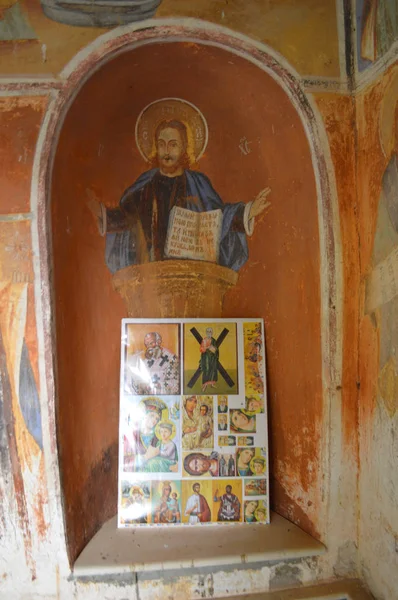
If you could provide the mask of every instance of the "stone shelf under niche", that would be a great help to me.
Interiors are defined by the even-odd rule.
[[[283,517],[275,513],[271,513],[271,525],[214,525],[199,527],[182,526],[118,529],[116,516],[105,523],[84,549],[74,564],[73,573],[75,577],[87,577],[99,575],[112,575],[135,572],[143,572],[200,567],[255,563],[266,561],[316,556],[324,553],[326,549],[322,544]]]
[[[300,588],[288,589],[266,593],[245,594],[238,596],[230,596],[227,598],[220,598],[217,600],[375,600],[363,586],[359,580],[348,580],[348,579],[307,586],[301,586]]]

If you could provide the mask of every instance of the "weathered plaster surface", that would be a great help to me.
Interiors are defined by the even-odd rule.
[[[49,172],[45,157],[51,156],[51,148],[60,107],[81,77],[101,55],[101,47],[98,43],[91,59],[83,55],[75,69],[66,70],[64,74],[69,76],[69,89],[66,94],[52,101],[44,121],[34,172],[31,209],[35,220],[37,207],[40,209],[38,227],[33,226],[35,258],[40,247],[40,263],[35,259],[36,295],[36,313],[40,319],[44,319],[44,329],[39,332],[39,355],[41,362],[40,376],[42,392],[44,440],[44,451],[47,457],[47,475],[51,487],[49,507],[51,522],[51,532],[56,533],[55,541],[42,544],[40,553],[33,552],[35,569],[31,576],[37,584],[32,584],[32,593],[47,590],[52,594],[57,587],[67,597],[69,586],[75,586],[77,597],[85,597],[91,593],[89,584],[68,583],[64,577],[67,572],[66,549],[63,543],[58,477],[55,471],[57,457],[54,444],[54,409],[52,405],[53,387],[51,374],[52,362],[51,332],[48,319],[50,313],[49,290],[45,283],[48,276],[45,237],[48,224],[46,208],[46,183]],[[337,250],[333,235],[333,228],[338,221],[328,185],[328,174],[332,171],[321,158],[316,173],[316,185],[319,196],[316,218],[324,219],[321,244],[322,252],[322,264],[326,267],[322,276],[325,283],[322,311],[319,306],[313,314],[321,312],[327,339],[335,324],[335,307],[330,315],[330,299],[335,297],[336,289],[333,272]],[[305,465],[311,454],[310,448],[320,443],[322,431],[319,427],[317,433],[313,435],[307,432],[306,442],[308,449],[297,453],[303,440],[293,436],[290,444],[296,447],[296,456],[302,460],[303,486],[296,486],[294,470],[281,472],[285,495],[280,495],[281,508],[289,494],[293,499],[287,511],[290,516],[306,526],[309,513],[311,519],[320,517],[324,509],[317,513],[316,506],[321,507],[321,492],[314,493],[311,481],[316,481],[320,473],[319,466],[315,466],[315,455],[310,459],[314,466],[312,473]],[[225,579],[220,575],[220,594],[266,589],[272,575],[273,587],[287,583],[314,581],[319,577],[328,577],[332,575],[332,565],[326,557],[317,569],[314,563],[301,562],[290,570],[279,564],[279,570],[265,571],[266,579],[259,577],[259,570],[247,569]],[[318,113],[314,115],[311,101],[307,101],[298,84],[287,72],[285,66],[279,66],[273,57],[268,57],[260,46],[253,48],[253,58],[260,65],[265,59],[268,72],[279,71],[279,77],[301,111],[308,138],[313,146],[313,163],[325,147],[326,138],[318,139],[316,133],[318,127],[322,129],[321,121]],[[325,371],[327,386],[335,380],[335,371],[328,369],[335,359],[336,339],[334,335],[331,354],[326,341],[322,367]],[[215,34],[218,44],[228,43],[227,30],[217,31],[195,30],[195,24],[190,22],[188,32],[190,37],[203,35],[208,43]],[[186,579],[179,577],[171,589],[171,594],[179,594],[180,587],[195,598],[197,584],[190,578]],[[163,598],[170,584],[159,579],[145,584],[142,593],[149,589],[147,597],[153,597],[156,589]],[[100,491],[90,487],[85,490],[83,481],[77,486],[81,497],[92,506]],[[107,40],[106,51],[114,51],[129,40],[129,30],[124,28],[123,37]],[[248,41],[237,37],[231,48],[235,45],[238,53],[247,53],[250,47]],[[172,36],[179,32],[176,28],[167,28],[166,23],[160,30],[161,35]],[[145,39],[146,34],[155,38],[155,29],[148,32],[137,32],[137,39]],[[14,583],[12,574],[16,572],[13,567],[6,569],[9,575],[8,591]],[[13,592],[22,594],[27,584],[23,576],[18,581],[21,587]],[[41,582],[45,572],[50,570],[51,574],[46,580],[45,587]],[[322,494],[329,494],[327,483]],[[67,516],[70,508],[68,501],[65,506]],[[328,531],[323,524],[323,537]],[[316,235],[313,231],[311,238],[316,240]],[[25,535],[25,547],[28,540]]]
[[[24,97],[16,98],[3,96],[0,100],[0,138],[1,142],[0,151],[0,187],[2,196],[1,203],[1,210],[3,214],[10,213],[15,214],[29,212],[29,197],[34,151],[41,123],[47,102],[46,97]]]
[[[273,0],[266,2],[262,0],[197,0],[189,2],[189,6],[184,0],[164,0],[156,13],[157,17],[179,16],[200,18],[242,33],[271,46],[281,53],[298,72],[308,75],[330,77],[340,77],[337,13],[335,0],[320,2],[313,0],[298,3],[293,0]]]
[[[248,2],[244,0],[192,0],[188,3],[184,0],[163,0],[156,14],[156,18],[173,17],[192,17],[228,27],[269,45],[280,51],[301,74],[322,77],[339,77],[340,72],[337,27],[336,5],[334,0],[328,0],[320,3],[315,0],[302,0],[298,2],[291,0],[276,1],[252,0]],[[0,74],[29,74],[34,75],[51,74],[56,76],[74,55],[102,33],[105,29],[68,26],[52,21],[45,16],[40,6],[40,0],[18,0],[22,11],[37,36],[37,40],[18,41],[0,45]]]
[[[359,381],[358,331],[359,319],[359,284],[360,280],[359,263],[359,246],[358,227],[356,217],[357,209],[355,159],[355,102],[350,96],[318,94],[315,99],[322,114],[329,140],[332,160],[334,165],[339,202],[339,209],[341,232],[341,259],[344,265],[343,274],[343,329],[344,335],[342,361],[341,384],[337,383],[336,398],[331,414],[330,457],[330,476],[335,483],[331,488],[332,497],[329,515],[331,529],[343,528],[350,540],[356,540],[358,511],[357,500],[358,454],[358,438],[357,433]],[[337,546],[344,544],[344,540],[339,540]]]
[[[337,237],[335,249],[328,236],[320,239],[324,247],[321,275],[326,278],[332,259],[343,269],[344,295],[338,285],[323,297],[330,309],[322,316],[322,332],[333,324],[335,334],[325,342],[335,360],[323,359],[322,387],[325,400],[321,426],[311,433],[311,444],[316,438],[322,450],[320,494],[313,509],[312,485],[299,486],[288,465],[280,464],[283,486],[275,489],[288,514],[305,524],[309,514],[317,520],[321,537],[327,544],[330,552],[315,560],[284,561],[258,568],[246,567],[151,576],[132,573],[130,578],[79,582],[70,578],[64,530],[56,445],[50,297],[48,248],[43,243],[49,225],[44,207],[40,216],[37,202],[45,202],[49,172],[47,162],[62,106],[70,101],[69,95],[94,62],[109,51],[117,52],[129,39],[127,29],[116,44],[111,38],[95,44],[59,76],[60,69],[85,45],[98,37],[100,30],[70,28],[45,20],[37,0],[20,0],[40,41],[16,42],[0,47],[0,73],[6,76],[53,74],[54,79],[10,83],[0,81],[2,146],[0,178],[3,193],[0,200],[1,304],[1,342],[5,349],[0,354],[1,393],[0,398],[0,500],[3,511],[0,520],[0,594],[8,599],[112,599],[203,598],[266,590],[283,585],[300,585],[328,578],[354,575],[358,569],[379,600],[395,600],[398,588],[397,437],[397,412],[392,416],[378,395],[379,349],[392,340],[380,338],[377,315],[363,315],[364,281],[372,266],[371,260],[382,177],[388,161],[381,151],[378,134],[378,114],[385,89],[384,64],[367,74],[355,103],[350,95],[329,94],[336,84],[323,78],[339,76],[342,53],[336,36],[336,14],[341,13],[342,4],[304,2],[273,2],[209,1],[187,3],[180,0],[164,0],[158,15],[202,17],[270,44],[285,57],[280,62],[292,74],[288,61],[302,74],[320,77],[326,93],[309,99],[291,78],[290,83],[297,93],[295,103],[313,107],[318,130],[318,147],[326,156],[318,177],[323,183],[327,175],[336,184],[338,211],[329,206],[318,207],[319,219],[323,217]],[[37,445],[20,417],[17,385],[18,355],[9,352],[11,323],[18,323],[28,345],[36,386],[40,390],[43,448]],[[310,467],[313,463],[303,441],[307,432],[291,435],[288,441]],[[36,159],[32,163],[38,132],[47,101],[51,104],[41,129]],[[268,53],[260,43],[252,56],[255,62]],[[227,36],[224,29],[217,34],[219,43],[226,43]],[[241,39],[239,52],[246,52],[249,43]],[[307,126],[310,139],[314,139],[314,130]],[[58,92],[65,85],[71,86],[64,94]],[[343,354],[338,344],[344,335]],[[370,78],[380,76],[375,86]],[[150,30],[137,36],[143,40]],[[12,261],[8,248],[14,248]]]
[[[389,402],[383,399],[381,376],[386,363],[398,342],[394,328],[386,328],[381,311],[389,310],[388,305],[377,309],[370,314],[364,314],[365,290],[366,279],[374,266],[373,260],[377,260],[377,246],[384,236],[386,243],[391,244],[389,231],[392,225],[388,223],[383,231],[377,224],[378,212],[382,200],[383,176],[391,156],[384,153],[380,138],[380,117],[383,100],[395,71],[394,67],[387,70],[376,83],[364,90],[357,98],[358,150],[358,190],[361,201],[359,216],[361,243],[362,299],[362,314],[360,334],[361,390],[359,408],[360,454],[360,489],[359,550],[361,572],[376,597],[385,600],[396,598],[398,593],[398,554],[397,550],[398,528],[398,415],[392,408],[397,400],[397,389],[391,386]]]

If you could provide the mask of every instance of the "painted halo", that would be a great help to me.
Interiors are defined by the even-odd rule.
[[[199,160],[205,151],[208,140],[208,129],[205,117],[197,107],[188,101],[178,98],[164,98],[155,101],[146,106],[141,112],[137,119],[135,133],[136,143],[140,153],[147,162],[150,162],[155,150],[154,141],[154,135],[157,127],[163,120],[177,120],[183,122],[187,128],[188,138],[188,152],[195,161]]]
[[[170,420],[166,419],[161,421],[156,425],[155,430],[155,434],[157,438],[161,441],[160,431],[160,427],[162,426],[166,426],[170,431],[170,435],[169,439],[171,440],[175,437],[176,433],[176,427],[174,423]]]
[[[381,146],[386,157],[389,159],[394,148],[395,136],[395,118],[398,94],[398,69],[394,69],[391,79],[387,87],[381,108],[380,117],[379,133]]]
[[[263,475],[265,474],[266,468],[266,460],[263,456],[254,455],[250,462],[250,468],[254,475],[255,474],[256,474],[255,468],[254,466],[255,462],[260,462],[261,460],[262,466],[262,470],[260,474]]]
[[[255,511],[254,510],[254,515],[257,521],[259,521],[259,512],[264,513],[265,513],[265,520],[267,516],[267,509],[263,502],[261,501],[259,501],[259,505]]]

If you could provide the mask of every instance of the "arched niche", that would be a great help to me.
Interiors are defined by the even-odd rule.
[[[266,324],[271,475],[271,500],[273,508],[316,537],[322,539],[325,502],[321,490],[326,458],[326,419],[330,385],[338,365],[336,269],[335,214],[317,116],[292,70],[263,46],[223,29],[194,21],[165,20],[142,28],[126,27],[104,35],[76,57],[62,74],[63,86],[49,107],[38,150],[37,171],[38,230],[43,278],[49,280],[49,265],[53,264],[52,301],[55,312],[55,341],[46,345],[48,364],[54,350],[56,381],[48,377],[47,395],[55,400],[60,477],[68,551],[72,563],[100,526],[116,512],[120,319],[126,315],[126,306],[115,291],[104,258],[104,239],[99,236],[86,202],[93,195],[109,206],[116,206],[122,193],[146,167],[135,145],[134,134],[136,118],[145,105],[161,97],[180,97],[196,104],[207,118],[210,142],[198,168],[207,174],[225,202],[247,201],[268,184],[272,189],[272,209],[263,217],[249,243],[250,259],[240,272],[237,284],[226,294],[222,316],[263,317]],[[50,286],[43,287],[42,311],[50,308]],[[46,324],[46,340],[51,340],[50,324]],[[47,233],[51,214],[51,234]]]

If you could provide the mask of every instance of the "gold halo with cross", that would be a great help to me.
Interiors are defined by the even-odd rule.
[[[135,133],[137,147],[141,155],[148,162],[150,163],[156,152],[155,138],[155,130],[162,121],[176,120],[181,122],[186,126],[188,139],[188,147],[187,151],[192,162],[196,162],[204,155],[208,140],[208,129],[206,119],[199,109],[193,104],[185,100],[178,98],[164,98],[155,101],[146,106],[141,112],[137,119]]]

